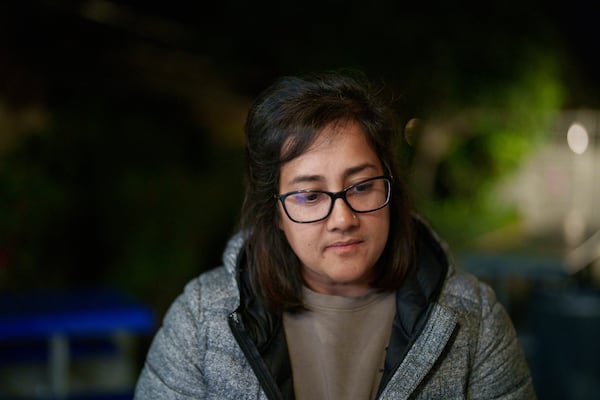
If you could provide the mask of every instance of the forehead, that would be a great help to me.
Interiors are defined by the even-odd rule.
[[[313,141],[310,145],[300,156],[304,155],[311,152],[325,151],[328,149],[332,150],[336,153],[343,150],[355,150],[360,149],[375,155],[375,150],[370,142],[366,133],[361,124],[353,120],[338,120],[328,124],[318,131]]]
[[[348,136],[352,136],[358,134],[363,135],[362,139],[368,146],[372,148],[367,135],[359,122],[351,119],[339,119],[330,122],[319,129],[302,133],[295,134],[287,138],[283,144],[281,149],[282,161],[286,162],[322,147],[331,145],[336,142],[345,140]]]
[[[298,156],[282,164],[280,172],[281,176],[281,182],[284,184],[295,179],[299,175],[308,175],[317,177],[321,180],[333,180],[341,175],[346,176],[350,170],[355,171],[358,166],[363,166],[362,171],[371,169],[375,172],[383,172],[379,158],[369,141],[361,125],[353,121],[339,121],[328,125],[318,132],[316,137],[310,146]]]

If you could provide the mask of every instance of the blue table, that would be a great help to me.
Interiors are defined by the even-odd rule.
[[[89,335],[112,335],[117,333],[150,334],[155,326],[155,318],[150,308],[118,290],[94,288],[85,290],[53,291],[39,291],[27,293],[8,293],[0,294],[0,341],[5,342],[27,339],[39,339],[46,340],[49,346],[48,364],[49,368],[51,397],[59,399],[68,397],[69,339]]]

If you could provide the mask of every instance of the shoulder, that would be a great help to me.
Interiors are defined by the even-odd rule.
[[[184,309],[201,311],[205,311],[219,308],[224,308],[232,311],[237,305],[239,294],[235,277],[226,267],[221,266],[204,272],[197,277],[188,282],[180,296],[176,299],[175,303],[180,303]]]
[[[516,332],[512,322],[505,308],[497,299],[494,291],[490,286],[473,275],[466,273],[456,273],[448,276],[440,296],[439,302],[444,308],[449,309],[456,315],[459,326],[459,335],[463,335],[463,339],[475,346],[473,349],[483,358],[491,359],[501,355],[501,348],[510,349],[507,353],[509,358],[520,352],[516,337]],[[492,354],[486,354],[491,350]]]
[[[223,264],[215,268],[209,269],[187,283],[183,291],[175,302],[185,304],[186,308],[201,310],[224,307],[232,310],[237,307],[239,300],[239,292],[237,278],[237,265],[239,254],[243,245],[242,235],[238,233],[230,239],[223,253]]]
[[[215,388],[207,390],[207,384],[223,382],[224,368],[232,366],[222,359],[242,359],[228,328],[227,315],[237,307],[238,300],[235,279],[223,265],[205,272],[188,282],[183,290],[171,305],[164,318],[162,325],[154,337],[146,358],[146,362],[136,388],[136,398],[145,398],[152,392],[154,398],[180,398],[184,393],[191,398],[205,398],[207,393],[212,392],[217,393]]]
[[[473,275],[468,273],[453,270],[447,277],[440,294],[440,303],[462,314],[467,313],[467,314],[476,313],[485,316],[498,304],[494,291],[487,283],[483,282]]]

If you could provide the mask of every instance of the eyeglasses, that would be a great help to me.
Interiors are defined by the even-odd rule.
[[[388,204],[391,196],[391,176],[379,176],[364,180],[349,186],[343,190],[335,193],[331,192],[316,190],[302,190],[294,191],[283,194],[277,194],[273,196],[280,201],[286,214],[292,222],[301,223],[308,223],[317,222],[326,219],[331,213],[336,199],[341,198],[354,213],[365,213],[375,211],[384,207]]]

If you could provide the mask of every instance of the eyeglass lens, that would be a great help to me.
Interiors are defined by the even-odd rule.
[[[339,193],[333,193],[321,191],[302,191],[286,195],[283,202],[286,212],[291,219],[298,222],[308,222],[320,220],[326,218],[332,210],[334,198],[342,197],[354,212],[367,212],[376,210],[386,205],[389,199],[390,183],[387,178],[376,178],[363,181],[351,186]]]

